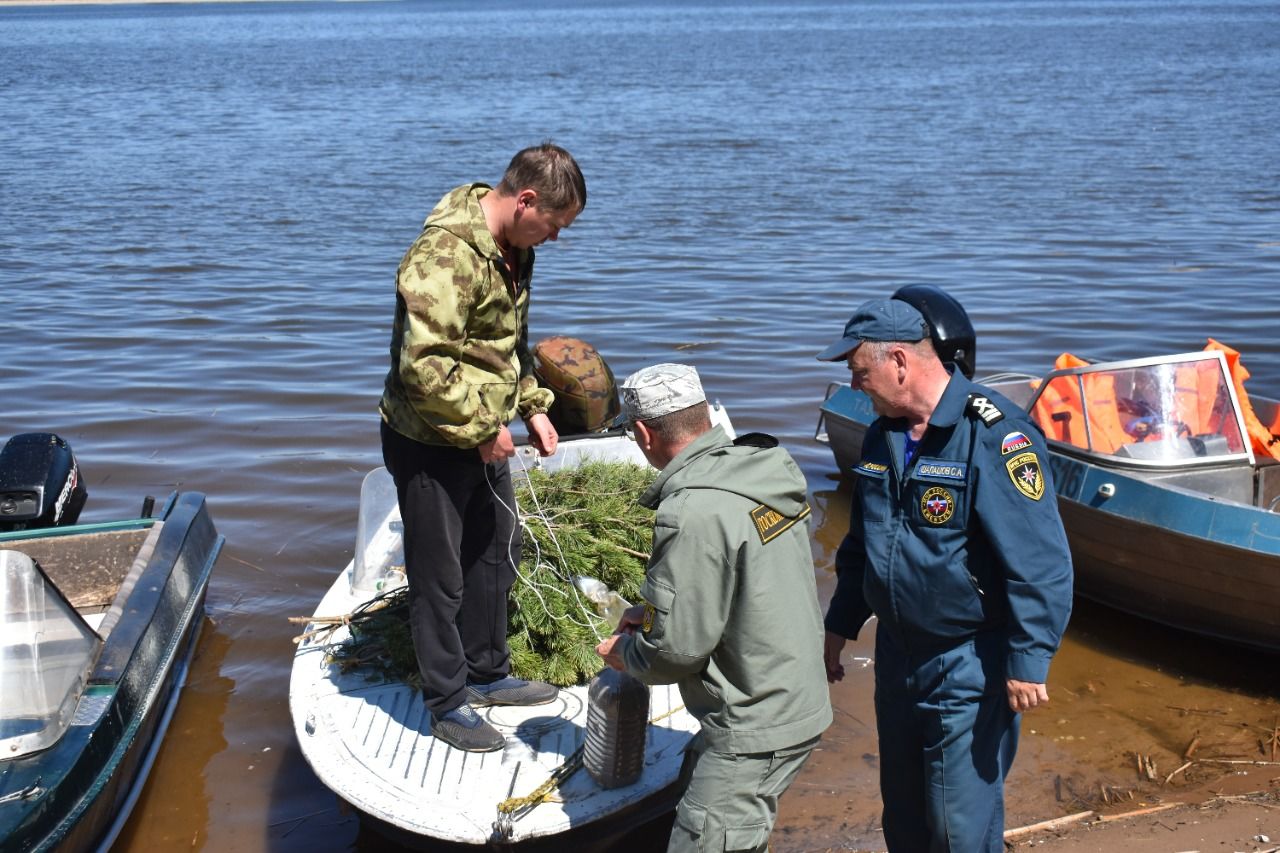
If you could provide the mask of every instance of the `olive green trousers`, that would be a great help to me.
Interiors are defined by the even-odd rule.
[[[800,771],[819,739],[815,738],[789,748],[763,753],[742,754],[722,753],[708,750],[699,735],[687,747],[682,775],[689,783],[678,805],[667,853],[725,853],[743,851],[762,853],[768,849],[768,840],[776,819],[779,799]]]

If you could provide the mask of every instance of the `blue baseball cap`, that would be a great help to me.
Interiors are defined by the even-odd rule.
[[[922,314],[909,303],[897,299],[887,298],[868,301],[859,306],[844,328],[843,337],[818,354],[816,359],[824,361],[841,361],[864,341],[918,342],[930,336],[928,326]]]

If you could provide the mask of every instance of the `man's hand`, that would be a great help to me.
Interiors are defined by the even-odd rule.
[[[845,673],[844,668],[840,661],[840,655],[846,643],[846,638],[830,631],[826,631],[824,641],[824,662],[829,683],[834,683],[843,679]]]
[[[624,611],[618,624],[615,630],[615,634],[633,634],[636,628],[643,625],[645,607],[643,604],[630,607]]]
[[[556,450],[558,443],[558,433],[545,413],[539,413],[529,417],[526,422],[530,442],[539,452],[542,457],[551,456]]]
[[[621,633],[615,633],[598,644],[595,650],[604,660],[607,665],[618,671],[625,671],[625,666],[622,655],[623,645],[629,635]]]
[[[512,437],[508,427],[503,426],[494,438],[482,444],[478,448],[482,461],[486,463],[501,462],[514,455],[515,449]]]
[[[1016,713],[1020,713],[1048,703],[1049,699],[1045,684],[1020,681],[1013,679],[1007,679],[1006,684],[1010,708]]]

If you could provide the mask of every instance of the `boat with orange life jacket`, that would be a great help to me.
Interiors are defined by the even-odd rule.
[[[1097,364],[1064,352],[1044,376],[1001,372],[977,380],[1025,408],[1046,435],[1059,506],[1073,555],[1077,594],[1119,610],[1186,631],[1273,652],[1280,652],[1280,495],[1280,401],[1244,390],[1249,374],[1236,350],[1210,338],[1204,350]],[[845,385],[832,383],[821,406],[815,438],[829,445],[843,476],[853,477],[866,429],[875,418],[869,398]],[[961,306],[939,289],[916,284],[906,297],[933,324],[935,348],[942,359],[973,377],[973,333]]]

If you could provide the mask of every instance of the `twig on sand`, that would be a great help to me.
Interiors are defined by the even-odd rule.
[[[1095,815],[1095,811],[1089,810],[1058,818],[1052,819],[1005,831],[1003,837],[1006,842],[1014,840],[1039,832],[1056,830],[1091,817]]]
[[[1104,822],[1108,822],[1147,815],[1164,811],[1184,805],[1182,802],[1169,802],[1132,811],[1113,815],[1103,815],[1099,817],[1099,821]]]
[[[1166,777],[1163,784],[1168,785],[1174,776],[1190,767],[1195,762],[1191,761],[1187,761]]]
[[[1204,710],[1170,705],[1165,707],[1179,712],[1184,715],[1191,714],[1222,716],[1226,714],[1226,711],[1219,709],[1214,709]]]
[[[1138,772],[1140,777],[1144,777],[1150,781],[1156,781],[1158,777],[1157,767],[1153,759],[1149,756],[1144,755],[1140,753],[1135,753]]]

